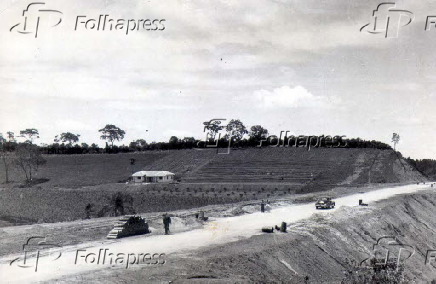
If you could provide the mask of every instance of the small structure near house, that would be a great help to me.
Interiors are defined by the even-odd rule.
[[[156,183],[173,182],[175,174],[168,171],[140,171],[133,174],[132,177],[134,183]]]

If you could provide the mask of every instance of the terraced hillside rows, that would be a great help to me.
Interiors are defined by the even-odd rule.
[[[313,149],[309,151],[303,148],[233,149],[229,155],[218,155],[215,149],[197,150],[184,150],[106,155],[47,156],[47,164],[42,167],[36,177],[46,182],[22,188],[20,182],[0,185],[0,220],[16,223],[55,222],[115,215],[121,210],[126,214],[134,214],[138,212],[163,212],[171,210],[193,208],[214,204],[222,204],[253,200],[281,198],[297,193],[304,193],[329,190],[334,187],[354,186],[371,183],[392,183],[425,181],[426,179],[392,151],[371,149]],[[126,182],[132,172],[143,169],[158,170],[168,170],[175,173],[181,179],[181,183],[163,184],[130,184]],[[12,172],[14,181],[20,178],[19,172]],[[135,165],[130,165],[130,159],[136,159]]]
[[[188,182],[256,182],[269,183],[273,182],[286,183],[306,183],[316,179],[319,174],[326,171],[337,168],[342,163],[349,164],[353,164],[356,158],[357,152],[352,150],[344,152],[341,148],[340,156],[334,149],[328,150],[324,150],[317,149],[309,151],[304,149],[286,148],[267,148],[265,149],[252,149],[231,151],[229,155],[217,155],[217,157],[192,174],[187,175],[184,180]]]
[[[95,155],[53,155],[45,156],[47,162],[34,177],[43,181],[39,186],[49,188],[61,187],[70,188],[127,182],[133,171],[146,170],[164,170],[174,172],[183,183],[210,184],[224,183],[243,184],[279,184],[294,185],[293,188],[304,187],[306,191],[319,190],[320,187],[329,187],[337,185],[349,185],[371,183],[382,183],[414,181],[423,181],[425,178],[391,150],[363,149],[338,149],[316,148],[309,151],[305,148],[249,148],[247,149],[232,149],[229,154],[217,154],[217,149],[202,149],[159,151],[151,151],[138,153]],[[23,182],[24,176],[16,167],[10,170],[10,179],[16,183]],[[0,183],[4,184],[4,170],[0,162]],[[135,159],[135,165],[130,164],[130,159]]]
[[[150,163],[143,168],[143,170],[167,170],[172,172],[176,174],[180,177],[184,177],[190,175],[194,175],[197,171],[205,166],[215,159],[217,158],[216,150],[210,149],[194,149],[190,150],[182,150],[166,151],[163,153],[167,154],[161,158]]]
[[[304,148],[252,148],[248,149],[232,149],[229,154],[217,154],[216,149],[173,151],[170,155],[149,164],[145,169],[169,170],[181,177],[183,183],[283,183],[303,186],[305,191],[319,190],[319,187],[332,187],[339,184],[346,185],[372,183],[381,183],[415,181],[422,181],[426,179],[417,172],[394,152],[390,150],[366,149],[333,149],[319,148],[308,151]]]

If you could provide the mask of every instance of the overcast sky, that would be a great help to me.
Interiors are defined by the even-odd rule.
[[[279,134],[282,129],[297,135],[344,135],[390,142],[393,132],[398,132],[402,138],[398,148],[405,156],[436,159],[434,122],[436,117],[436,29],[424,30],[427,16],[436,15],[436,4],[429,1],[397,1],[397,8],[412,11],[415,17],[410,25],[400,28],[398,38],[390,38],[359,31],[362,26],[370,22],[372,13],[381,1],[336,0],[178,1],[174,0],[112,1],[46,1],[44,8],[62,11],[62,22],[57,26],[58,13],[28,15],[28,26],[36,22],[37,15],[41,15],[38,36],[18,33],[22,25],[10,31],[10,27],[23,22],[22,12],[31,1],[2,0],[0,6],[0,133],[37,127],[41,136],[38,143],[52,143],[54,136],[66,131],[81,134],[81,142],[100,142],[98,130],[107,124],[115,124],[126,131],[125,143],[144,137],[148,142],[168,140],[171,135],[203,137],[203,122],[215,118],[239,118],[247,127],[260,123],[272,134]],[[99,31],[86,29],[82,23],[74,31],[77,15],[95,19],[106,14],[113,19],[165,19],[163,31],[135,30],[126,35],[125,30]]]

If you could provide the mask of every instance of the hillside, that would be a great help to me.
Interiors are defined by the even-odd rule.
[[[416,160],[408,158],[407,161],[412,165],[419,171],[427,177],[432,180],[436,180],[436,160],[428,159]]]
[[[46,165],[41,166],[34,179],[48,179],[48,181],[42,184],[45,187],[78,187],[121,182],[127,180],[133,171],[138,170],[150,163],[167,155],[156,151],[141,154],[132,153],[126,154],[94,154],[72,155],[45,155],[44,157],[47,161]],[[13,182],[22,182],[24,178],[23,173],[15,167],[11,167],[10,178]],[[5,179],[3,164],[0,167],[0,183],[4,183]],[[129,162],[132,158],[136,160],[136,164],[132,167]]]
[[[211,279],[221,283],[240,281],[244,283],[260,282],[305,283],[305,279],[312,283],[353,283],[351,279],[360,280],[356,283],[370,283],[372,272],[352,265],[360,262],[371,255],[373,246],[379,238],[387,236],[397,236],[399,242],[414,248],[415,252],[410,259],[402,260],[404,271],[398,274],[405,283],[429,283],[436,280],[434,258],[430,259],[431,263],[426,263],[426,250],[434,251],[436,247],[434,228],[436,224],[433,215],[436,200],[433,192],[419,194],[400,196],[367,208],[343,208],[334,216],[318,216],[294,225],[289,230],[288,234],[277,234],[254,237],[247,241],[241,241],[209,249],[172,261],[173,265],[163,274],[146,269],[140,272],[124,273],[124,281],[133,276],[139,279],[141,275],[158,279],[170,275],[174,283],[190,283],[190,279],[200,275],[207,279]],[[407,258],[406,252],[402,258]],[[364,275],[369,278],[364,281]],[[396,282],[381,282],[385,283],[398,283]]]
[[[428,250],[433,253],[436,246],[436,233],[434,229],[436,221],[432,214],[436,209],[436,200],[434,192],[426,192],[399,196],[372,204],[368,207],[344,207],[332,214],[316,214],[310,218],[290,225],[286,234],[281,233],[265,234],[221,245],[204,248],[194,251],[168,255],[166,264],[159,267],[143,266],[139,269],[109,269],[65,277],[63,281],[72,282],[79,281],[92,282],[104,278],[107,283],[142,283],[146,281],[152,283],[170,282],[175,283],[388,283],[429,283],[435,280],[435,258],[426,259]],[[377,274],[366,263],[358,265],[374,253],[373,247],[379,239],[388,236],[395,236],[399,244],[403,244],[405,250],[414,251],[410,258],[404,250],[401,261],[402,269],[395,271],[391,270],[387,275],[382,271]],[[391,251],[390,258],[395,258],[399,252],[398,248],[382,243],[377,249],[387,248]],[[374,281],[374,274],[380,279],[386,277],[384,281]]]
[[[198,184],[203,183],[247,183],[284,184],[304,187],[304,191],[325,187],[330,188],[336,185],[353,185],[371,183],[389,183],[422,181],[426,179],[411,167],[405,160],[401,159],[391,150],[366,149],[337,149],[316,148],[309,151],[303,148],[248,148],[246,149],[234,149],[228,154],[216,154],[216,149],[203,149],[160,151],[122,154],[54,155],[45,156],[47,164],[41,167],[35,178],[48,180],[40,185],[47,188],[60,187],[72,188],[105,184],[125,182],[134,171],[143,170],[167,170],[173,172],[181,179],[182,183]],[[16,182],[23,181],[23,174],[14,168],[10,174],[10,179]],[[5,183],[4,170],[0,164],[0,183]],[[135,166],[130,164],[131,158],[135,159]]]
[[[0,221],[16,223],[54,222],[110,216],[122,213],[131,214],[138,212],[158,212],[194,208],[205,205],[234,203],[253,200],[285,198],[300,193],[306,193],[329,190],[336,187],[346,188],[351,192],[360,185],[401,183],[425,181],[425,178],[391,150],[363,149],[313,149],[309,151],[302,148],[250,148],[252,149],[233,150],[227,155],[218,155],[215,149],[196,150],[153,151],[142,153],[95,155],[54,155],[46,156],[47,164],[40,168],[34,180],[42,182],[33,186],[32,190],[22,185],[23,176],[15,169],[9,174],[14,182],[6,185],[3,183],[0,190]],[[142,170],[168,170],[174,172],[182,182],[175,184],[126,184],[131,172]],[[130,159],[135,159],[135,166],[130,164]]]

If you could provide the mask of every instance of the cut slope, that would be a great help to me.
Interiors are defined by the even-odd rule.
[[[316,148],[309,151],[305,148],[250,148],[233,150],[228,154],[217,154],[215,149],[203,150],[194,150],[176,151],[171,154],[148,165],[146,169],[170,170],[181,176],[183,182],[190,183],[276,183],[291,184],[303,186],[303,192],[327,189],[339,184],[353,185],[371,183],[388,183],[425,181],[425,178],[391,150],[365,149],[337,149]]]
[[[304,190],[309,191],[332,187],[337,184],[356,185],[354,184],[422,181],[426,179],[391,150],[363,149],[314,148],[309,151],[305,148],[261,148],[232,149],[229,154],[217,154],[216,149],[203,149],[160,151],[154,151],[124,154],[54,155],[46,156],[47,162],[34,177],[38,179],[50,180],[40,185],[44,187],[66,187],[70,188],[122,182],[127,181],[132,172],[142,170],[164,170],[174,172],[185,183],[231,183],[238,184],[245,183],[274,184],[279,183],[297,186],[305,186]],[[11,179],[18,182],[24,179],[20,171],[13,169],[10,174]],[[4,182],[4,170],[0,164],[0,183]],[[130,159],[136,159],[135,166],[130,164]]]
[[[428,250],[433,253],[436,248],[436,220],[433,216],[436,206],[436,200],[433,191],[395,197],[367,207],[346,207],[338,209],[335,214],[320,214],[311,218],[289,226],[288,233],[265,234],[222,245],[204,248],[194,252],[185,252],[179,255],[168,255],[168,262],[159,268],[147,266],[136,269],[105,270],[62,278],[67,281],[84,281],[91,282],[104,277],[107,283],[142,283],[146,279],[151,282],[193,283],[193,279],[197,279],[199,283],[372,283],[371,278],[374,273],[371,269],[364,274],[364,269],[355,269],[361,262],[375,253],[374,246],[380,238],[390,236],[397,237],[398,243],[414,248],[415,252],[410,258],[404,257],[400,262],[405,266],[401,276],[403,282],[393,281],[393,274],[386,278],[392,280],[379,283],[429,283],[436,278],[434,253],[428,260],[427,255]],[[353,274],[356,278],[361,277],[359,282],[352,282],[348,277]],[[393,259],[398,254],[391,254]],[[392,248],[392,252],[399,252]]]

